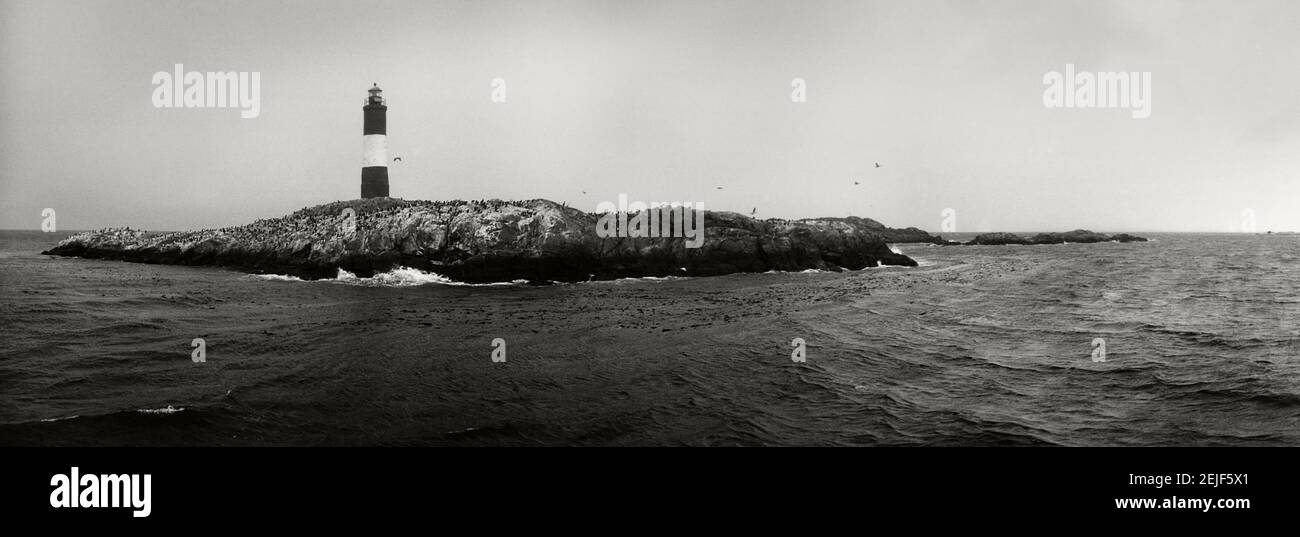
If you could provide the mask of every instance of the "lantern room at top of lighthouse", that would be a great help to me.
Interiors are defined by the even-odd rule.
[[[378,87],[376,82],[373,87],[368,90],[369,96],[365,104],[368,105],[381,106],[385,105],[385,101],[382,95],[382,89]]]

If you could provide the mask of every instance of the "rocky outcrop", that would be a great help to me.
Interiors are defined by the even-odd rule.
[[[1000,232],[980,234],[971,240],[964,243],[944,240],[939,236],[937,244],[954,245],[1027,245],[1079,243],[1120,242],[1145,242],[1149,239],[1124,233],[1113,235],[1108,235],[1080,229],[1067,232],[1040,233],[1028,238],[1011,233]]]
[[[1018,244],[1028,244],[1029,242],[1021,237],[1011,233],[996,232],[992,233],[981,234],[964,244],[971,245],[995,245]]]
[[[1148,242],[1150,239],[1125,233],[1119,233],[1121,234],[1112,235],[1110,238],[1111,241],[1115,241],[1123,243],[1132,242]]]
[[[758,220],[732,212],[705,212],[703,242],[699,248],[687,248],[685,238],[601,237],[596,234],[598,216],[546,200],[511,202],[497,200],[436,202],[379,198],[339,202],[306,208],[284,217],[259,221],[243,226],[187,232],[156,233],[120,228],[81,233],[64,240],[45,254],[167,264],[222,266],[252,272],[288,274],[309,279],[332,278],[342,269],[364,277],[405,265],[465,282],[532,281],[578,281],[648,276],[704,276],[743,272],[858,269],[882,265],[916,266],[916,261],[890,250],[889,242],[933,242],[936,238],[916,228],[893,229],[869,219],[855,217],[796,220]]]

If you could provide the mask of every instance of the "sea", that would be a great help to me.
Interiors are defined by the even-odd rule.
[[[463,285],[434,274],[404,268],[365,279],[347,273],[317,282],[208,267],[152,265],[40,255],[70,233],[3,231],[0,235],[0,444],[27,446],[383,445],[388,446],[608,445],[1084,446],[1300,445],[1300,235],[1142,233],[1152,242],[1013,246],[894,245],[922,266],[870,268],[858,271],[743,274],[703,278],[651,278],[535,286],[518,283]]]

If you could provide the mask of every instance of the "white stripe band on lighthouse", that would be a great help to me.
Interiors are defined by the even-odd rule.
[[[385,134],[372,134],[363,136],[363,156],[362,167],[369,167],[380,166],[387,167],[388,158],[387,153],[387,138]]]

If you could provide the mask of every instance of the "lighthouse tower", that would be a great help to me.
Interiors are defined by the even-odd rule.
[[[369,91],[369,96],[363,108],[364,116],[363,135],[363,152],[361,194],[361,198],[389,197],[389,186],[387,166],[386,112],[387,108],[380,88],[376,84]]]

